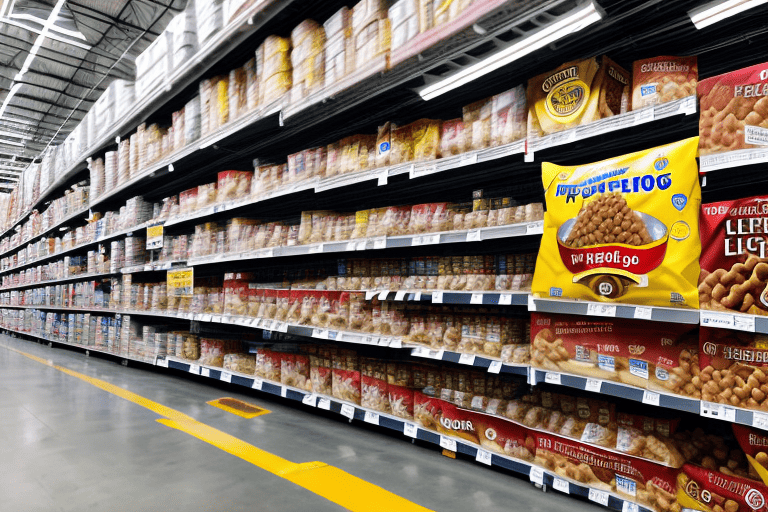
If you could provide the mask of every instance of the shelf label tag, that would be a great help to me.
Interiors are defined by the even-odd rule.
[[[499,295],[498,304],[501,305],[511,305],[512,303],[512,295],[510,294],[505,294],[503,293]]]
[[[639,508],[638,504],[624,500],[622,507],[622,512],[639,512]]]
[[[418,434],[418,428],[415,424],[409,423],[405,422],[407,423],[404,423],[404,428],[403,432],[405,436],[412,438],[417,438]]]
[[[470,304],[482,304],[483,302],[483,293],[472,293],[471,296],[470,300]]]
[[[355,409],[352,405],[346,404],[342,404],[341,409],[341,415],[342,415],[350,419],[353,419],[355,411]]]
[[[459,165],[461,166],[472,165],[478,162],[478,153],[474,152],[470,153],[466,153],[462,154],[460,160]]]
[[[502,362],[500,361],[491,361],[488,370],[489,373],[498,374],[500,373],[502,366]]]
[[[734,329],[750,332],[755,332],[755,317],[750,315],[734,315]]]
[[[461,354],[459,360],[459,364],[472,365],[474,365],[475,359],[476,356],[472,354]]]
[[[362,241],[358,241],[356,245],[356,251],[365,251],[366,249],[366,241],[364,240],[360,240]]]
[[[456,440],[450,438],[442,435],[440,435],[440,439],[439,443],[440,447],[453,452],[457,452],[457,444]]]
[[[169,367],[169,363],[168,359],[164,358],[160,359],[159,357],[157,361],[157,366],[167,368]]]
[[[526,229],[526,235],[534,235],[543,234],[543,224],[542,220],[537,222],[527,224]]]
[[[378,237],[373,239],[373,248],[376,249],[382,249],[386,248],[387,240],[386,242],[386,237]]]
[[[319,398],[317,402],[317,408],[324,410],[330,410],[331,406],[331,403],[330,399],[326,398]]]
[[[586,391],[597,392],[597,393],[601,392],[602,382],[601,380],[593,379],[588,379],[586,380],[585,389]]]
[[[566,480],[555,477],[553,479],[553,489],[557,490],[566,494],[570,494],[570,489],[569,484]]]
[[[261,390],[262,390],[263,384],[263,379],[257,377],[256,379],[255,377],[252,385],[252,389]]]
[[[609,500],[609,494],[604,491],[590,488],[588,494],[588,499],[601,505],[607,507]]]
[[[701,310],[700,313],[700,322],[702,326],[725,328],[735,328],[734,315]]]
[[[348,242],[346,245],[346,251],[355,251],[356,249],[356,242],[352,241],[354,242]]]
[[[768,414],[763,413],[754,411],[752,413],[752,426],[764,430],[768,430]]]
[[[228,372],[222,371],[220,375],[220,380],[231,384],[232,374]]]
[[[400,337],[393,337],[391,342],[389,343],[390,348],[402,348],[402,338]]]
[[[655,406],[659,406],[660,394],[652,391],[644,390],[642,400],[643,403]]]
[[[377,186],[383,186],[387,185],[388,175],[388,173],[385,169],[385,171],[378,174],[377,179]]]
[[[595,302],[590,302],[587,306],[587,315],[592,316],[596,316],[615,317],[616,313],[616,305],[610,304],[606,304]]]
[[[432,303],[435,304],[439,304],[443,303],[443,292],[439,291],[440,292],[432,292]]]
[[[395,300],[398,301],[403,301],[407,292],[408,291],[397,291],[395,296]]]
[[[376,425],[379,425],[379,414],[374,412],[366,411],[365,410],[364,417],[364,422]]]
[[[535,466],[532,466],[530,470],[529,477],[531,482],[539,485],[543,485],[544,475],[543,469]]]
[[[545,377],[545,382],[548,384],[561,385],[561,375],[558,373],[546,372]]]
[[[529,294],[527,297],[528,306],[528,310],[531,311],[536,311],[536,305],[533,296]]]
[[[198,374],[199,376],[200,372],[200,366],[195,364],[190,364],[189,367],[189,373]]]
[[[476,229],[472,229],[467,232],[466,242],[477,242],[482,241],[482,234],[480,229]]]
[[[305,394],[302,399],[302,403],[310,406],[315,407],[316,403],[316,396],[312,393],[308,394]]]
[[[210,369],[206,367],[202,367],[200,371],[201,376],[206,377],[210,377]]]
[[[492,456],[491,452],[481,449],[477,449],[476,461],[486,465],[491,466],[492,464]]]
[[[387,300],[386,299],[389,293],[389,291],[381,291],[378,296],[378,299],[381,301]]]
[[[392,340],[392,338],[390,337],[382,337],[379,339],[378,346],[388,347],[390,344]]]
[[[287,398],[288,392],[288,388],[284,386],[282,386],[281,389],[281,397],[286,398]]]
[[[375,297],[378,292],[374,290],[375,291],[373,291],[370,290],[365,292],[365,297],[366,301],[369,301],[373,299],[373,297]]]
[[[647,307],[635,306],[634,317],[636,319],[651,320],[652,316],[652,307]]]

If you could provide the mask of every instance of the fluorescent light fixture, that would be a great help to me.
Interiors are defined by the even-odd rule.
[[[577,32],[602,19],[601,15],[594,3],[590,1],[565,17],[526,36],[522,39],[476,63],[435,83],[422,88],[419,93],[423,99],[427,101],[466,84],[498,69],[568,35]]]
[[[689,17],[697,29],[702,29],[730,17],[760,5],[768,3],[768,0],[716,0],[688,12]]]
[[[1,130],[0,131],[0,136],[3,136],[15,138],[26,140],[32,140],[33,138],[32,136],[28,135]]]
[[[11,141],[4,139],[0,139],[0,144],[15,146],[21,147],[25,147],[26,146],[22,143]]]

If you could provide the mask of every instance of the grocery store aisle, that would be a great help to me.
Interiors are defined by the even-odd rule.
[[[574,511],[598,509],[594,505],[551,492],[544,494],[524,481],[463,460],[449,460],[433,450],[412,445],[406,441],[283,404],[256,394],[244,395],[222,383],[218,387],[180,374],[161,373],[150,368],[125,368],[111,360],[87,357],[81,352],[0,336],[0,511],[139,511],[148,510],[227,511],[310,511],[342,510],[337,504],[194,437],[158,423],[159,414],[10,349],[25,352],[71,370],[118,386],[176,411],[291,462],[322,461],[413,502],[397,510],[419,510],[419,506],[441,511],[557,510],[567,507]],[[249,420],[210,406],[206,402],[227,395],[268,409],[272,412]],[[361,486],[356,490],[366,492],[376,488]],[[356,492],[355,487],[341,492]]]

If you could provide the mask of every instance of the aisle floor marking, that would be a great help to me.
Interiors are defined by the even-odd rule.
[[[331,501],[351,511],[358,512],[431,512],[430,510],[337,468],[318,461],[302,463],[295,463],[263,450],[244,441],[196,420],[185,414],[102,380],[57,365],[50,361],[5,345],[0,346],[88,383],[114,395],[137,404],[164,417],[156,420],[163,425],[186,433]]]
[[[269,414],[271,411],[245,402],[231,397],[225,397],[207,402],[207,404],[218,408],[235,415],[248,419],[267,414]]]

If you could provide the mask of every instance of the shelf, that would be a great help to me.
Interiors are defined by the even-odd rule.
[[[754,148],[700,156],[700,172],[705,173],[719,170],[764,163],[768,162],[768,149],[760,148]]]
[[[375,297],[381,300],[408,301],[422,301],[429,300],[435,304],[449,304],[504,305],[527,306],[528,302],[529,292],[525,291],[498,292],[494,291],[470,291],[462,292],[431,290],[403,290],[397,291],[375,290],[366,290],[366,299],[370,300]]]
[[[505,373],[528,376],[529,370],[529,365],[525,364],[504,363],[497,359],[492,359],[483,355],[465,354],[449,351],[442,349],[433,349],[423,346],[417,346],[411,350],[411,356],[466,365],[486,370],[490,373]]]
[[[529,139],[527,142],[526,161],[533,161],[533,156],[535,152],[593,137],[608,134],[619,130],[649,123],[654,121],[679,115],[694,115],[697,111],[697,96],[689,96],[682,99],[629,112],[600,120],[574,128],[539,138]]]
[[[529,310],[538,312],[620,318],[649,320],[661,322],[691,324],[699,324],[699,317],[700,313],[698,309],[691,309],[612,303],[559,299],[547,299],[531,297],[529,304]]]
[[[108,272],[106,273],[85,273],[49,280],[31,283],[25,283],[9,287],[0,287],[0,293],[3,292],[40,286],[41,287],[68,282],[92,279],[102,277],[116,275],[117,273]]]
[[[543,231],[543,221],[515,224],[505,226],[481,228],[474,230],[451,231],[418,235],[384,236],[355,239],[347,241],[318,243],[294,246],[283,246],[239,253],[230,253],[194,258],[190,258],[188,262],[190,266],[245,260],[296,256],[313,254],[376,250],[429,245],[437,245],[445,243],[473,242],[482,240],[539,234]]]
[[[614,382],[588,378],[564,373],[531,368],[529,378],[531,384],[538,384],[543,383],[568,387],[601,394],[608,395],[646,404],[698,414],[700,413],[700,400],[667,393],[647,390]]]
[[[86,208],[73,212],[42,231],[38,234],[34,235],[28,239],[9,249],[0,253],[0,258],[19,249],[24,246],[31,243],[40,238],[41,238],[57,229],[57,228],[82,215],[88,214],[89,210],[86,206]]]

